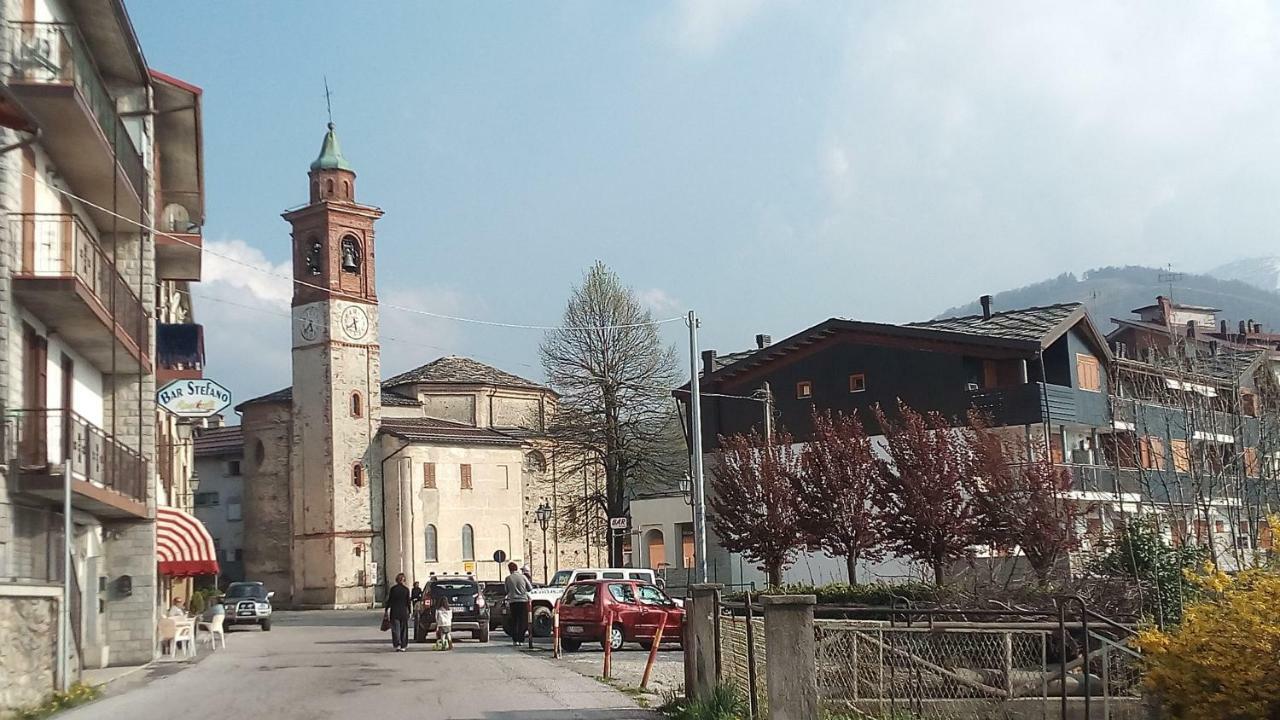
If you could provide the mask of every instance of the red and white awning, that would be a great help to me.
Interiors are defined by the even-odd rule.
[[[183,577],[203,575],[216,575],[219,570],[213,539],[202,523],[190,514],[174,508],[157,507],[157,547],[158,569],[161,574],[176,577]]]

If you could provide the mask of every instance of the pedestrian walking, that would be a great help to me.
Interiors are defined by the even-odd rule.
[[[412,586],[410,598],[411,602],[415,604],[421,600],[423,596],[423,591],[419,582],[415,581]]]
[[[411,590],[405,584],[406,577],[403,572],[395,576],[395,584],[389,589],[384,606],[384,624],[389,622],[393,646],[396,652],[402,652],[407,649],[408,639],[408,628],[411,612]]]
[[[523,642],[528,626],[529,592],[532,588],[532,582],[519,569],[517,563],[511,561],[508,565],[509,574],[504,582],[509,613],[513,616],[514,626],[513,645],[518,646]]]

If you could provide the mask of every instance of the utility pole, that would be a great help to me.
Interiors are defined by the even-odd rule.
[[[65,457],[63,463],[63,545],[63,580],[62,597],[59,610],[58,653],[57,664],[60,686],[64,692],[69,690],[71,670],[68,658],[70,648],[71,616],[71,574],[74,570],[72,546],[73,540],[71,509],[71,458]]]
[[[773,399],[770,384],[766,381],[761,388],[762,401],[764,405],[764,430],[767,443],[770,442],[773,436]]]
[[[698,320],[694,311],[690,309],[688,316],[691,378],[690,383],[691,401],[690,408],[691,414],[690,433],[692,441],[693,499],[695,568],[697,581],[704,584],[707,580],[706,529],[704,476],[702,444],[702,428],[700,408],[700,397],[699,354],[697,335]]]

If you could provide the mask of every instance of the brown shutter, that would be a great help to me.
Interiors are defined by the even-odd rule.
[[[462,464],[460,467],[461,485],[461,489],[472,489],[472,466],[469,464]]]
[[[436,488],[436,466],[434,462],[423,462],[423,487],[427,489],[432,489]]]
[[[1186,440],[1176,439],[1171,441],[1171,446],[1174,464],[1174,469],[1179,472],[1189,472],[1191,463],[1188,444]]]

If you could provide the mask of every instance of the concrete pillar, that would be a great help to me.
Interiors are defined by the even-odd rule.
[[[399,490],[398,515],[400,535],[400,549],[398,561],[398,572],[404,572],[411,583],[414,575],[413,560],[414,541],[413,524],[412,459],[405,457],[398,460],[398,482]]]
[[[763,596],[762,601],[764,606],[766,643],[768,651],[767,676],[769,720],[816,720],[819,716],[819,709],[816,676],[815,642],[813,621],[816,598],[813,594],[792,596]]]
[[[689,587],[690,598],[686,606],[686,621],[684,645],[685,663],[685,685],[687,697],[694,700],[708,697],[717,685],[719,678],[717,658],[717,632],[720,597],[723,585],[714,583],[704,584],[694,584]]]

